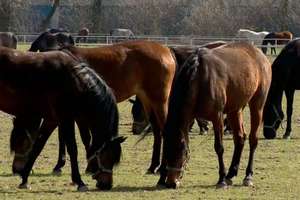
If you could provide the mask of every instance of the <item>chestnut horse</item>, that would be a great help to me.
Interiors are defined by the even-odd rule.
[[[113,93],[101,78],[91,69],[86,64],[79,62],[63,52],[57,51],[41,53],[24,52],[2,47],[0,49],[0,109],[5,112],[25,120],[20,122],[15,121],[14,126],[27,126],[26,120],[30,122],[43,118],[43,122],[31,151],[27,151],[27,161],[20,173],[22,180],[19,188],[27,188],[28,177],[34,163],[49,137],[58,124],[62,130],[61,133],[66,143],[71,162],[71,170],[72,181],[78,185],[78,190],[83,191],[88,189],[82,180],[79,172],[77,160],[77,148],[75,139],[74,120],[80,119],[85,121],[85,124],[91,132],[92,140],[87,156],[89,157],[89,162],[97,167],[98,171],[93,177],[98,180],[97,186],[104,189],[110,189],[112,185],[112,167],[120,161],[121,149],[120,143],[125,139],[118,137],[118,111],[116,102]],[[20,135],[18,129],[17,128],[11,137],[11,150],[17,154],[27,148],[23,140],[24,136]],[[94,162],[97,158],[98,162]]]
[[[161,136],[161,131],[166,120],[168,109],[168,100],[176,67],[176,62],[170,49],[159,44],[159,43],[148,41],[129,41],[120,43],[103,47],[89,48],[81,48],[73,46],[67,47],[63,50],[68,52],[77,58],[85,61],[101,76],[112,89],[116,97],[117,102],[121,102],[127,99],[133,95],[136,95],[141,101],[153,128],[154,138],[153,153],[150,167],[148,169],[148,173],[155,173],[156,169],[160,164]],[[58,167],[62,167],[61,163],[65,162],[60,162]],[[63,145],[63,140],[59,142]]]
[[[82,41],[82,42],[86,43],[87,41],[87,37],[89,34],[89,29],[87,27],[83,27],[85,28],[80,29],[76,38],[76,43],[78,43]]]
[[[275,45],[281,45],[286,44],[293,39],[293,34],[291,32],[287,31],[282,31],[284,32],[272,32],[265,36],[265,37],[262,43],[262,47],[261,48],[264,54],[268,53],[267,52],[267,46],[268,44]],[[273,45],[271,48],[271,55],[272,55],[274,51],[274,55],[276,55],[276,49]]]
[[[191,121],[196,117],[200,117],[212,121],[215,135],[214,147],[218,157],[219,165],[219,179],[217,183],[217,187],[226,187],[233,182],[230,180],[237,175],[238,169],[243,148],[246,137],[243,124],[242,109],[247,103],[250,107],[251,121],[251,129],[249,139],[250,149],[249,160],[244,181],[244,185],[252,185],[253,165],[254,154],[258,141],[258,129],[262,121],[263,109],[271,81],[271,68],[269,60],[259,49],[248,43],[231,43],[214,49],[200,48],[197,52],[190,56],[176,76],[173,88],[170,97],[170,107],[168,116],[163,134],[164,140],[163,150],[166,163],[166,169],[162,168],[159,184],[164,184],[168,187],[176,188],[180,182],[181,174],[187,161],[189,152],[188,147],[189,143],[188,132]],[[231,127],[233,130],[234,147],[234,152],[230,168],[228,174],[226,174],[223,158],[224,147],[223,146],[223,114],[226,113]]]
[[[286,111],[287,117],[287,124],[285,133],[283,136],[284,140],[290,138],[292,127],[291,127],[293,107],[293,102],[295,90],[300,90],[300,83],[299,79],[300,73],[300,40],[296,39],[288,43],[283,49],[274,61],[272,65],[272,81],[270,89],[264,110],[264,128],[263,133],[266,139],[272,139],[276,137],[276,131],[280,125],[284,117],[282,109],[282,100],[283,92],[285,92],[287,105]]]

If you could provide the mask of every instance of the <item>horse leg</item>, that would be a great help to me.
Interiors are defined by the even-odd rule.
[[[254,101],[251,101],[249,104],[251,119],[251,128],[249,138],[249,144],[250,148],[248,164],[246,170],[246,175],[243,181],[243,185],[246,186],[253,186],[252,178],[253,174],[253,163],[254,155],[258,142],[258,129],[260,125],[262,120],[263,110],[263,106],[264,104],[258,106]]]
[[[287,115],[287,125],[285,134],[283,136],[284,139],[288,139],[290,138],[291,130],[292,132],[291,124],[291,120],[293,109],[293,104],[294,94],[295,90],[293,89],[288,89],[290,90],[285,90],[286,97],[287,101],[287,107],[286,111]]]
[[[33,166],[35,161],[41,152],[49,137],[53,131],[57,126],[57,123],[52,123],[45,120],[44,120],[39,130],[39,135],[35,142],[31,151],[29,154],[28,159],[23,169],[21,170],[20,175],[22,179],[22,183],[19,186],[19,188],[28,188],[27,184],[28,180],[28,177]]]
[[[87,187],[82,180],[81,177],[78,166],[78,159],[77,161],[78,154],[76,141],[75,136],[74,124],[74,120],[70,119],[68,119],[64,121],[60,124],[64,139],[66,143],[68,153],[70,157],[71,167],[71,171],[72,181],[78,185],[78,191],[87,191],[88,189]]]
[[[208,121],[205,120],[200,118],[196,118],[197,123],[200,129],[200,133],[198,134],[203,135],[207,134],[209,128],[208,127]]]
[[[243,149],[246,136],[244,132],[243,122],[242,115],[242,111],[237,111],[239,112],[234,112],[227,115],[227,117],[230,123],[230,125],[233,131],[234,147],[234,151],[231,164],[228,173],[226,177],[226,182],[228,185],[232,185],[232,181],[231,179],[235,176],[237,176],[239,167],[240,160]]]
[[[66,161],[66,153],[65,142],[63,138],[61,127],[59,125],[58,130],[59,147],[59,152],[57,164],[56,165],[53,169],[53,174],[59,174],[57,175],[61,174],[62,170],[60,169],[65,165]]]
[[[153,174],[156,172],[156,168],[160,165],[160,161],[161,145],[161,136],[160,129],[157,122],[157,118],[155,118],[154,113],[151,113],[150,117],[149,119],[153,130],[154,138],[153,149],[151,162],[150,166],[147,171],[148,174]]]
[[[218,157],[219,167],[219,179],[216,186],[218,187],[216,188],[226,188],[227,184],[225,181],[226,171],[223,159],[224,148],[223,143],[223,126],[224,128],[223,121],[223,113],[221,112],[217,114],[216,118],[212,121],[215,135],[214,148],[216,153]]]

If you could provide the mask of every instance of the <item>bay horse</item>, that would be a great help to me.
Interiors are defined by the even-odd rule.
[[[295,39],[290,42],[285,46],[277,57],[274,61],[272,65],[272,81],[269,94],[266,103],[264,111],[264,126],[263,133],[266,139],[272,139],[276,137],[276,131],[283,120],[284,116],[282,109],[282,100],[283,92],[285,92],[287,105],[286,111],[287,119],[287,124],[285,133],[283,136],[284,140],[290,138],[291,133],[292,129],[291,125],[292,121],[293,103],[295,90],[300,90],[300,83],[299,79],[300,71],[300,39]]]
[[[112,89],[116,97],[117,102],[122,102],[135,94],[140,99],[153,129],[154,139],[152,158],[150,166],[146,173],[154,173],[160,164],[161,140],[161,131],[167,118],[168,106],[168,100],[176,68],[176,60],[171,50],[156,42],[137,40],[110,45],[103,47],[87,48],[83,48],[72,46],[65,47],[62,51],[67,51],[75,57],[84,61],[90,65],[94,69],[97,74],[101,76]],[[56,166],[62,167],[65,161],[59,161]],[[61,139],[60,144],[64,144]],[[48,49],[42,49],[43,51]]]
[[[190,122],[196,117],[200,117],[212,121],[215,135],[214,147],[218,157],[219,165],[219,179],[217,183],[217,188],[223,188],[232,184],[232,178],[237,175],[241,156],[246,136],[243,124],[242,109],[247,104],[249,105],[251,118],[251,128],[249,137],[250,151],[248,165],[246,171],[246,175],[243,182],[245,186],[253,185],[252,179],[253,173],[253,164],[254,154],[258,141],[258,129],[262,121],[263,109],[271,81],[271,66],[269,61],[265,55],[259,49],[248,43],[230,43],[214,49],[200,48],[196,53],[192,54],[175,77],[174,84],[170,97],[169,114],[163,131],[164,145],[163,149],[165,160],[164,167],[161,171],[161,176],[158,184],[166,184],[167,187],[175,188],[179,186],[181,176],[189,156],[189,144],[188,131]],[[226,172],[223,157],[224,148],[223,145],[223,113],[227,114],[228,120],[233,131],[234,147],[234,152],[228,174]]]
[[[77,35],[76,39],[76,43],[78,43],[82,41],[82,42],[86,43],[87,41],[87,37],[89,34],[89,29],[87,27],[83,27],[85,28],[80,29]]]
[[[17,47],[17,38],[14,33],[10,32],[0,32],[0,46],[16,49]]]
[[[266,31],[256,32],[251,30],[245,29],[239,29],[237,33],[236,37],[240,39],[245,38],[250,42],[253,44],[260,45],[267,34],[269,34],[270,33]]]
[[[293,39],[293,34],[291,32],[287,31],[282,31],[284,32],[272,32],[266,35],[264,39],[263,38],[262,46],[261,48],[264,54],[268,53],[267,52],[267,46],[268,44],[275,45],[282,45],[286,44]],[[271,55],[273,55],[273,51],[275,56],[276,54],[276,49],[273,45],[271,48]]]
[[[19,121],[15,121],[13,125],[18,126],[23,130],[23,126],[27,126],[26,122],[36,121],[38,128],[41,117],[44,121],[38,130],[37,137],[30,152],[25,149],[23,138],[28,138],[17,133],[21,133],[17,127],[11,137],[11,150],[17,154],[21,152],[27,151],[27,161],[20,172],[22,182],[19,187],[22,188],[28,188],[28,177],[36,159],[42,150],[47,140],[55,128],[59,125],[61,129],[61,133],[66,143],[71,162],[71,173],[72,181],[77,184],[79,191],[86,191],[87,187],[82,180],[79,172],[77,160],[77,147],[75,139],[74,120],[83,119],[91,132],[92,142],[87,153],[90,164],[95,166],[98,170],[94,176],[97,181],[97,187],[104,189],[110,189],[112,186],[112,174],[113,166],[120,162],[121,148],[120,144],[124,141],[124,137],[118,137],[118,112],[115,98],[111,90],[99,76],[90,68],[84,63],[80,62],[62,51],[57,51],[41,53],[24,52],[2,47],[0,49],[0,109],[5,112],[14,115],[18,119],[26,119]],[[94,160],[98,159],[98,164]]]

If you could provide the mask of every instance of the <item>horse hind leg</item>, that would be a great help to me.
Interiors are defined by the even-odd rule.
[[[51,172],[55,175],[60,175],[62,173],[62,169],[65,165],[66,161],[66,148],[64,139],[62,135],[62,131],[60,125],[58,128],[59,150],[59,151],[57,163],[53,169],[53,172]]]
[[[295,90],[291,89],[292,90],[287,90],[285,91],[287,102],[287,106],[286,110],[287,116],[287,122],[286,131],[284,135],[283,134],[283,139],[289,139],[291,134],[292,129],[291,126],[291,119],[293,111],[293,104],[294,94]]]
[[[241,111],[231,113],[227,115],[230,126],[231,127],[233,132],[234,146],[234,151],[231,164],[228,173],[226,177],[226,181],[228,185],[232,185],[232,181],[231,179],[235,176],[237,176],[241,157],[243,149],[246,136],[244,131],[243,122],[242,111],[240,110]]]
[[[246,175],[243,181],[243,185],[246,186],[253,186],[253,180],[252,182],[253,176],[253,166],[254,154],[257,147],[258,141],[258,129],[262,121],[264,102],[263,104],[261,100],[252,100],[249,104],[251,119],[251,128],[249,138],[249,144],[250,148],[248,164],[246,170]]]

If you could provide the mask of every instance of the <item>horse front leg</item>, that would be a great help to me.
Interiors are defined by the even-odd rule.
[[[71,174],[73,183],[77,184],[78,186],[78,191],[79,191],[83,192],[88,190],[87,186],[84,183],[81,178],[81,177],[78,166],[78,159],[77,161],[78,153],[77,146],[75,137],[74,120],[70,119],[66,119],[60,124],[62,132],[63,137],[66,143],[68,153],[70,157],[71,167]]]
[[[64,166],[66,162],[66,153],[65,142],[62,134],[63,134],[60,125],[58,128],[59,150],[58,159],[56,166],[53,169],[53,174],[60,175],[62,172],[61,168],[64,167]]]
[[[291,126],[292,119],[293,107],[294,94],[295,90],[291,89],[292,90],[287,90],[285,91],[287,102],[287,106],[286,110],[287,116],[287,125],[285,134],[283,135],[283,139],[289,139],[291,134],[292,129]]]
[[[28,188],[28,177],[33,166],[35,161],[41,152],[53,130],[57,127],[57,123],[53,123],[46,120],[48,119],[45,119],[42,124],[39,130],[38,136],[34,144],[32,149],[28,156],[28,159],[23,169],[21,170],[20,175],[22,179],[22,183],[19,186],[19,188],[23,189],[24,188]]]
[[[212,120],[215,135],[214,148],[218,158],[219,166],[219,179],[216,186],[218,188],[226,188],[227,186],[226,180],[225,182],[226,171],[223,159],[224,148],[223,143],[223,126],[224,128],[223,119],[223,113],[220,112],[213,121]]]
[[[231,179],[235,176],[237,176],[241,157],[243,149],[246,136],[244,131],[242,115],[242,111],[237,111],[239,112],[230,113],[227,117],[231,127],[233,131],[234,147],[234,151],[231,164],[228,173],[226,177],[226,182],[228,185],[232,185],[232,181]]]

